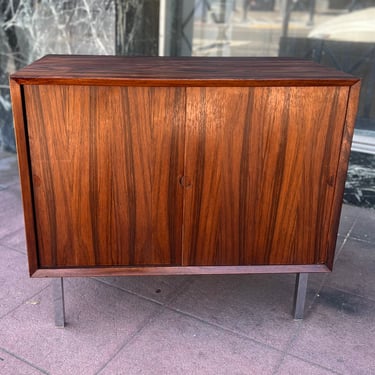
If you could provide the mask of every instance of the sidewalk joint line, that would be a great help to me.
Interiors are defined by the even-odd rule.
[[[1,351],[18,360],[28,365],[46,375],[51,375],[47,371],[35,365],[23,358],[14,353],[11,352],[2,347],[0,347],[0,351]],[[3,359],[1,358],[1,360],[5,360]]]

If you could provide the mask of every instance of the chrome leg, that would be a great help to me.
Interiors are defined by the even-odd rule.
[[[65,312],[64,297],[64,293],[63,278],[57,278],[52,280],[53,286],[53,301],[54,305],[55,325],[56,327],[63,328],[65,325]]]
[[[309,273],[298,273],[296,277],[295,291],[294,296],[294,313],[293,311],[294,319],[298,320],[303,319],[304,313],[305,304],[307,288],[308,274]]]

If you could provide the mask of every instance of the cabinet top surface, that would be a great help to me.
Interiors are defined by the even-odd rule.
[[[50,84],[111,85],[178,86],[216,86],[220,85],[237,86],[262,86],[277,85],[281,86],[324,85],[351,85],[360,80],[350,75],[322,65],[306,60],[291,58],[261,57],[150,57],[137,57],[70,55],[47,55],[13,74],[10,78],[21,84]]]

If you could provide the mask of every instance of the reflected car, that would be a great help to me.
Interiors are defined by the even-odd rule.
[[[310,38],[341,41],[360,42],[372,43],[375,42],[375,7],[372,7],[360,10],[333,18],[333,19],[318,25],[307,35]]]

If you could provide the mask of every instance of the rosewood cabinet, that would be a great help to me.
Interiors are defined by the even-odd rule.
[[[93,276],[98,275],[292,272],[296,273],[325,272],[332,269],[342,198],[359,92],[359,79],[309,61],[283,58],[161,58],[82,56],[46,56],[11,76],[11,88],[24,206],[30,274],[37,277]]]

